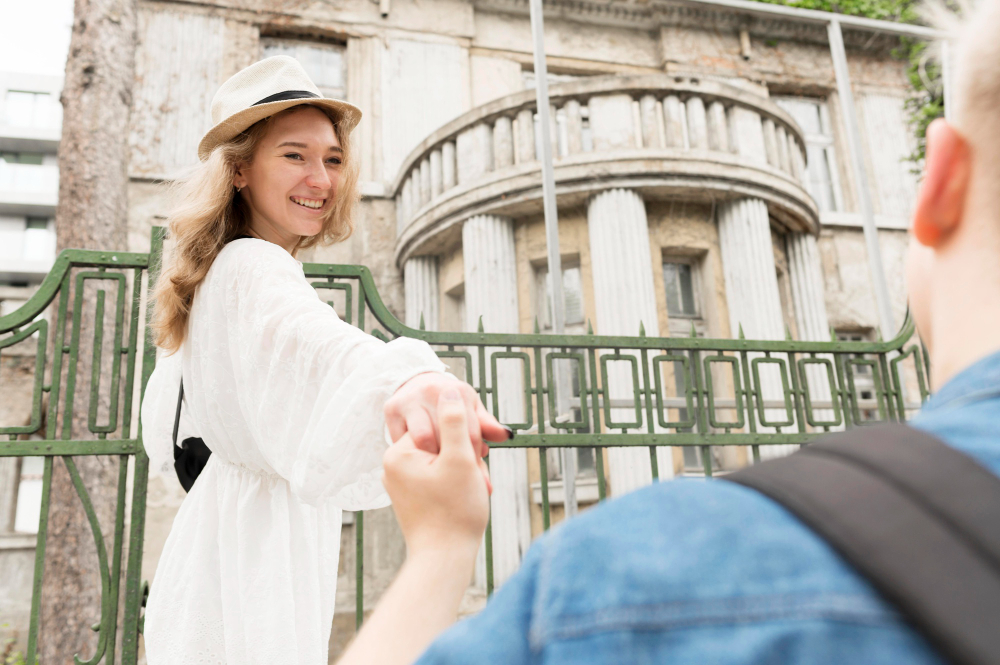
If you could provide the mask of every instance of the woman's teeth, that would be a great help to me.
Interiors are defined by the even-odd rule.
[[[326,200],[320,200],[304,199],[296,197],[291,197],[292,201],[302,206],[313,209],[318,209],[322,207]]]

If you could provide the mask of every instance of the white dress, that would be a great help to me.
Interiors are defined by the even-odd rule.
[[[186,433],[200,435],[214,454],[180,508],[159,561],[145,614],[144,634],[148,665],[192,665],[197,663],[325,665],[335,603],[342,511],[379,508],[390,504],[380,480],[382,455],[387,446],[382,411],[385,401],[404,382],[420,372],[443,371],[444,366],[426,343],[402,337],[386,344],[342,321],[307,282],[300,263],[278,246],[255,238],[232,241],[220,253],[194,297],[186,340],[178,352],[160,359],[149,381],[141,410],[144,442],[154,473],[173,474],[171,440],[179,381],[184,374]]]

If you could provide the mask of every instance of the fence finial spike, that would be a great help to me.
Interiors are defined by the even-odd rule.
[[[484,330],[483,317],[484,316],[480,315],[478,321],[478,332],[483,334]]]
[[[745,339],[745,335],[741,323],[739,323],[738,326],[738,339],[742,340]],[[693,327],[693,322],[692,325]]]
[[[884,340],[881,329],[877,329],[877,341],[879,342],[883,342]]]
[[[789,326],[787,324],[785,325],[786,341],[793,341],[793,339]]]
[[[587,324],[587,334],[593,336],[594,332],[591,320],[588,317]]]
[[[697,337],[697,333],[694,322],[692,319],[691,324],[690,332],[689,336],[692,338],[696,338]]]
[[[419,324],[419,329],[422,331],[426,329],[425,323],[424,314],[425,313],[421,312]]]
[[[836,342],[838,341],[837,338],[836,332],[832,325],[829,329],[830,333],[831,341]]]
[[[536,334],[540,334],[540,328],[539,321],[537,316],[535,316],[534,319],[534,333]]]
[[[639,336],[641,337],[645,337],[646,335],[645,329],[644,327],[644,323],[640,320]]]

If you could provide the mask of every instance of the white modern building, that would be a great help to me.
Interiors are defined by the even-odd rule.
[[[11,311],[42,280],[50,268],[55,256],[55,231],[54,222],[58,191],[58,170],[57,155],[61,132],[62,110],[59,100],[63,77],[0,72],[0,315]]]
[[[16,310],[33,294],[53,264],[56,252],[55,215],[58,192],[58,172],[57,155],[61,134],[62,108],[59,100],[63,77],[0,72],[0,317]],[[30,607],[32,574],[42,486],[42,458],[0,458],[0,578],[3,588],[0,598],[0,640],[11,640],[16,649],[22,645]],[[35,362],[35,339],[0,349],[0,370],[8,382],[0,402],[0,417],[5,425],[22,424],[23,392],[19,379],[30,375]]]

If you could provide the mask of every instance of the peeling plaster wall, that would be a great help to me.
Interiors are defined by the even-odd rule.
[[[136,55],[136,83],[129,140],[131,148],[129,172],[132,177],[173,177],[182,169],[197,163],[197,143],[211,126],[210,103],[219,86],[230,76],[257,59],[258,43],[256,25],[191,12],[144,9],[139,12],[138,41]]]
[[[862,229],[824,229],[818,242],[822,261],[825,284],[826,304],[830,325],[836,329],[877,330],[879,326],[874,294],[871,284],[867,252]],[[903,231],[881,230],[879,234],[880,247],[891,298],[893,315],[897,326],[902,324],[906,309],[906,293],[904,264],[908,240],[907,233]]]
[[[382,87],[383,179],[387,181],[394,179],[401,164],[410,151],[432,131],[471,108],[468,49],[454,44],[444,44],[406,39],[390,39],[382,56]]]

